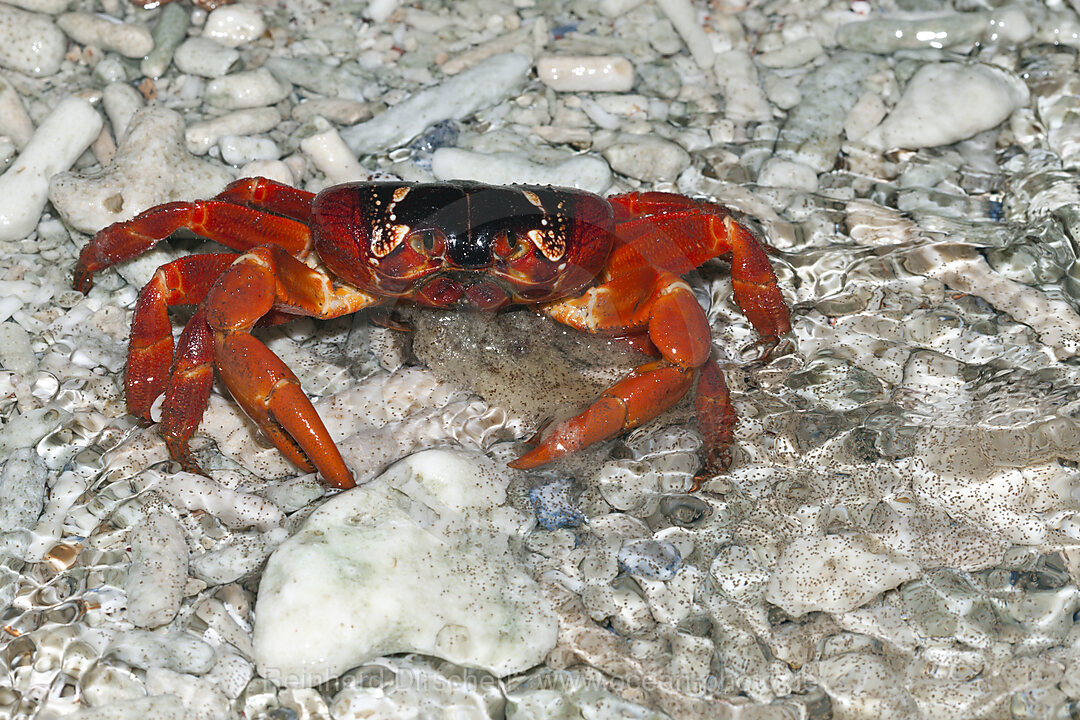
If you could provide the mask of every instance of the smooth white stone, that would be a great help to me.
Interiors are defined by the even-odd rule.
[[[755,59],[761,66],[769,68],[787,68],[800,67],[810,62],[825,52],[817,37],[807,36],[786,44],[777,49],[758,54]]]
[[[879,94],[871,90],[863,93],[849,111],[844,121],[844,129],[846,136],[850,140],[860,140],[872,129],[880,123],[887,113],[887,109]]]
[[[39,455],[31,447],[17,449],[8,457],[4,466],[0,472],[0,533],[32,528],[41,514],[48,472]],[[5,327],[15,323],[4,323]]]
[[[67,38],[50,17],[0,4],[0,67],[37,76],[53,75],[59,70],[67,48]]]
[[[206,102],[211,105],[230,110],[263,107],[272,105],[286,98],[291,91],[291,85],[277,80],[265,67],[254,70],[238,72],[213,79],[207,83],[204,95]]]
[[[240,110],[217,117],[192,124],[185,131],[186,147],[189,152],[199,155],[204,154],[224,136],[233,135],[251,135],[270,131],[281,122],[281,114],[278,109],[271,107]]]
[[[134,530],[131,536],[132,559],[130,569],[124,583],[124,590],[127,597],[126,619],[137,627],[155,628],[168,622],[176,615],[179,608],[187,575],[188,552],[183,529],[173,517],[163,512],[152,512]]]
[[[544,56],[537,60],[536,67],[539,80],[556,91],[567,92],[628,92],[633,86],[635,77],[633,65],[627,58],[619,56]]]
[[[507,472],[482,454],[432,449],[406,458],[366,485],[338,494],[313,513],[295,534],[270,557],[260,583],[254,639],[259,674],[285,686],[317,685],[381,654],[418,652],[504,676],[538,665],[555,645],[558,625],[554,611],[533,580],[512,556],[508,541],[528,519],[506,504]]]
[[[370,0],[364,11],[364,15],[375,22],[383,22],[390,17],[400,4],[400,0]]]
[[[716,68],[717,78],[725,101],[724,116],[736,122],[766,121],[772,119],[772,108],[760,84],[757,71],[748,52],[744,50],[731,50],[716,57]]]
[[[244,4],[236,4],[219,7],[210,12],[203,28],[203,36],[216,41],[227,47],[235,48],[258,39],[266,31],[266,24],[259,9],[253,6]]]
[[[102,97],[102,103],[113,129],[113,133],[118,141],[123,138],[132,117],[138,109],[144,105],[144,100],[139,91],[126,82],[110,83],[104,90]]]
[[[612,180],[611,170],[605,161],[595,156],[574,156],[556,165],[549,166],[532,162],[519,155],[510,153],[483,154],[456,148],[440,148],[431,155],[432,173],[439,180],[463,179],[499,185],[518,184],[547,185],[576,188],[600,194],[610,187]]]
[[[697,8],[688,0],[656,0],[656,4],[668,18],[685,43],[695,61],[700,68],[707,70],[713,67],[715,56],[712,43],[698,19]]]
[[[221,191],[233,177],[224,168],[195,158],[186,151],[183,138],[184,122],[178,113],[158,105],[143,108],[136,112],[112,162],[103,172],[91,175],[74,172],[63,173],[54,177],[48,188],[48,197],[64,221],[83,232],[93,233],[114,222],[129,219],[141,211],[166,202],[211,197]]]
[[[227,488],[211,478],[187,472],[177,472],[165,477],[157,470],[149,469],[137,476],[133,483],[141,492],[154,487],[172,506],[192,512],[204,512],[217,518],[225,527],[236,530],[252,527],[262,530],[268,530],[280,526],[284,520],[284,514],[270,501],[260,496]]]
[[[373,153],[404,144],[433,124],[442,120],[466,117],[480,109],[500,102],[520,90],[528,76],[533,63],[525,56],[513,52],[495,56],[435,86],[420,91],[371,120],[342,130],[341,135],[346,144],[357,154]]]
[[[31,12],[53,15],[62,12],[68,8],[70,0],[11,0],[5,4],[15,6]]]
[[[186,40],[177,47],[173,57],[173,62],[181,72],[208,78],[218,78],[224,76],[238,64],[241,55],[238,50],[226,46],[212,39],[204,37],[193,37]]]
[[[614,171],[639,179],[654,182],[662,182],[673,181],[690,163],[690,156],[682,147],[668,140],[649,135],[650,136],[623,136],[624,139],[609,146],[602,153]]]
[[[1011,113],[1028,102],[1029,93],[1025,83],[1003,70],[986,64],[964,64],[947,62],[925,65],[909,81],[899,102],[882,123],[865,135],[864,142],[881,149],[932,147],[954,143],[996,126],[1008,118]]]
[[[330,127],[300,141],[300,149],[325,176],[329,184],[339,184],[349,182],[367,180],[370,176],[350,150],[336,129]]]
[[[759,173],[758,182],[761,186],[790,188],[807,192],[815,192],[818,187],[818,177],[814,169],[800,163],[779,158],[770,158],[762,167]]]
[[[0,322],[0,366],[26,379],[30,378],[38,371],[38,361],[31,342],[31,337],[28,331],[16,322]]]
[[[50,178],[70,168],[100,133],[103,123],[101,117],[87,101],[71,95],[61,101],[35,132],[24,149],[0,179],[0,240],[12,240],[24,237],[36,227],[48,197]]]
[[[222,159],[228,164],[234,166],[240,166],[256,160],[266,161],[279,159],[281,152],[276,143],[271,138],[240,135],[227,135],[219,138],[218,143]]]
[[[143,630],[126,630],[113,637],[109,644],[105,654],[119,659],[129,665],[142,668],[163,667],[179,672],[201,674],[208,672],[214,664],[215,656],[214,648],[190,634],[185,632],[153,633]]]
[[[149,29],[141,24],[118,22],[105,16],[82,12],[73,12],[60,15],[56,20],[57,26],[76,42],[116,52],[128,58],[142,58],[153,49],[153,39]]]
[[[0,135],[4,135],[10,138],[15,148],[20,149],[24,148],[32,136],[35,128],[21,97],[12,85],[5,80],[0,79]]]
[[[244,165],[238,170],[237,178],[264,177],[279,183],[291,186],[295,185],[296,180],[289,165],[279,160],[254,160]]]
[[[158,695],[151,697],[142,697],[130,699],[120,699],[90,708],[83,708],[66,716],[72,720],[145,720],[150,717],[156,720],[188,720],[192,717],[182,698],[171,695]]]
[[[812,611],[847,612],[863,605],[881,593],[919,576],[920,568],[911,560],[890,555],[884,547],[864,535],[828,535],[797,538],[783,549],[767,585],[765,598],[796,618]]]

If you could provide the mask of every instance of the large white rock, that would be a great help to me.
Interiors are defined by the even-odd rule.
[[[913,149],[946,145],[971,137],[980,132],[995,127],[1028,102],[1029,92],[1021,80],[1004,70],[990,65],[945,62],[924,65],[909,81],[900,100],[885,120],[864,137],[865,143],[885,149],[898,148]]]
[[[402,460],[368,484],[335,496],[311,515],[296,534],[275,551],[268,562],[259,588],[254,636],[258,672],[280,684],[297,687],[317,685],[381,654],[418,651],[503,676],[537,665],[555,645],[558,621],[550,604],[511,553],[507,542],[527,518],[506,504],[507,471],[483,455],[461,451],[429,450]]]

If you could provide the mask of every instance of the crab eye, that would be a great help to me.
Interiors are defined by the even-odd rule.
[[[411,234],[408,241],[413,250],[422,255],[427,256],[431,256],[439,244],[439,240],[434,230],[417,230]]]
[[[493,247],[493,252],[496,257],[504,261],[510,261],[519,259],[532,250],[532,246],[523,238],[507,233],[500,233],[496,238]]]

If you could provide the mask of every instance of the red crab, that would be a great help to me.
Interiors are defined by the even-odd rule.
[[[789,314],[762,244],[722,206],[669,193],[632,193],[606,198],[576,190],[534,186],[498,187],[469,182],[422,184],[382,182],[344,184],[313,194],[260,178],[237,180],[212,200],[166,203],[101,230],[82,251],[74,273],[74,288],[87,293],[94,273],[138,255],[181,227],[242,252],[193,255],[163,265],[140,293],[133,318],[125,383],[128,411],[148,422],[152,403],[162,392],[161,429],[172,457],[188,469],[200,472],[187,447],[209,400],[214,365],[235,399],[267,436],[293,463],[342,489],[353,486],[353,476],[292,371],[250,332],[257,325],[273,325],[301,316],[329,318],[400,300],[431,307],[495,310],[513,303],[531,304],[550,317],[584,331],[623,336],[657,358],[632,370],[584,411],[545,430],[535,447],[511,463],[514,468],[533,468],[651,420],[684,396],[698,375],[696,407],[710,473],[727,467],[734,415],[722,373],[711,357],[711,337],[706,315],[681,275],[716,256],[731,252],[734,297],[764,341],[772,344],[790,330]],[[168,306],[199,304],[174,346]]]

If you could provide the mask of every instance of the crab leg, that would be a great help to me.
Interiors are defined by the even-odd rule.
[[[103,229],[82,250],[74,271],[74,287],[85,294],[92,286],[94,273],[144,253],[163,239],[182,228],[236,250],[245,251],[268,242],[280,245],[293,256],[302,257],[312,250],[311,234],[307,225],[300,220],[269,214],[262,210],[237,204],[231,200],[244,197],[249,184],[234,183],[222,193],[223,199],[167,203],[150,209],[127,221],[118,222]],[[282,192],[261,201],[274,207],[274,198],[279,198],[283,210],[296,211],[302,197],[294,189],[291,194]],[[259,194],[251,190],[252,197],[258,199]]]
[[[173,331],[167,308],[176,305],[200,303],[212,285],[237,257],[232,254],[220,253],[184,257],[159,267],[154,276],[140,292],[132,320],[125,387],[128,411],[146,422],[150,420],[150,408],[155,399],[164,391],[169,380],[169,372],[174,350]],[[197,322],[194,317],[189,325]]]
[[[699,266],[707,260],[730,252],[732,257],[731,275],[735,301],[764,341],[774,341],[791,330],[788,308],[777,285],[776,277],[764,248],[749,230],[732,218],[728,210],[715,204],[670,193],[649,192],[620,195],[607,198],[615,209],[616,234],[623,246],[615,249],[609,262],[609,272],[615,276],[625,267],[644,264],[657,269],[681,275]]]
[[[230,184],[213,199],[269,212],[306,223],[310,219],[312,202],[316,194],[298,189],[261,177],[239,179]]]
[[[326,276],[304,265],[279,246],[269,243],[240,256],[209,292],[204,303],[207,324],[213,335],[214,357],[219,373],[235,399],[278,448],[302,467],[318,469],[328,483],[340,488],[353,487],[352,475],[316,411],[300,387],[299,381],[281,360],[250,332],[258,320],[274,309],[296,315],[308,315],[324,319],[336,317],[379,303],[380,299],[350,287],[335,284]]]
[[[522,469],[533,468],[642,424],[658,416],[684,396],[690,387],[695,370],[708,360],[710,350],[707,318],[687,284],[670,273],[650,272],[654,279],[650,293],[635,292],[619,280],[591,289],[580,298],[557,302],[545,307],[544,311],[555,319],[583,330],[631,330],[647,324],[651,341],[662,357],[635,368],[630,375],[609,388],[585,412],[553,425],[536,447],[510,463],[511,467]]]

